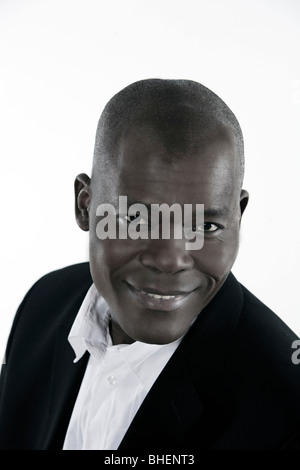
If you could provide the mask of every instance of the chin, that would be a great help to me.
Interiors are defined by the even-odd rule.
[[[176,334],[177,333],[170,334],[170,331],[166,332],[154,332],[145,331],[141,332],[134,332],[131,336],[131,338],[133,338],[137,341],[149,344],[153,344],[162,345],[171,343],[175,341],[181,337],[184,333],[179,332]]]

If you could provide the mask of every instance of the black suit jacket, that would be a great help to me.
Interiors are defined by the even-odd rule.
[[[281,320],[246,289],[230,274],[224,285],[207,307],[203,310],[154,384],[136,415],[120,445],[119,450],[152,451],[197,451],[202,449],[223,450],[255,450],[300,449],[300,367],[292,363],[292,343],[297,337]],[[73,321],[92,282],[88,262],[54,271],[40,279],[26,295],[16,314],[7,346],[6,361],[2,368],[0,395],[0,449],[62,449],[64,439],[72,411],[88,360],[88,353],[77,363],[73,363],[74,353],[67,340]]]

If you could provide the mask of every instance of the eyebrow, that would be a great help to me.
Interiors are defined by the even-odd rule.
[[[225,206],[220,206],[222,207],[214,208],[204,209],[204,216],[205,218],[209,217],[216,218],[214,217],[219,217],[227,215],[229,211],[227,207]],[[144,205],[147,209],[149,211],[151,211],[151,206],[152,204],[156,204],[161,205],[158,203],[147,203],[143,201],[138,200],[132,197],[127,195],[127,200],[128,206],[130,206],[134,204],[140,204]],[[195,211],[193,211],[194,215]]]
[[[219,207],[221,208],[209,209],[204,209],[204,216],[207,217],[218,217],[227,215],[229,211],[227,207]]]

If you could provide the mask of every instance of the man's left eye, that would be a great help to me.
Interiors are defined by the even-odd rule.
[[[220,229],[220,226],[217,225],[213,223],[207,222],[208,223],[204,223],[203,225],[196,228],[197,231],[210,232],[214,232]]]

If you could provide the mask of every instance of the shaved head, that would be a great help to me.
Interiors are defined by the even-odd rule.
[[[141,132],[147,132],[147,129],[153,129],[164,144],[168,154],[179,155],[186,155],[192,152],[194,147],[205,146],[208,139],[229,129],[234,139],[234,146],[236,150],[238,171],[236,185],[241,188],[244,171],[244,149],[242,132],[236,117],[226,104],[213,92],[198,82],[185,80],[147,79],[133,83],[116,94],[107,104],[100,118],[97,129],[94,156],[93,173],[106,169],[114,163],[120,142],[133,128],[139,128]]]

